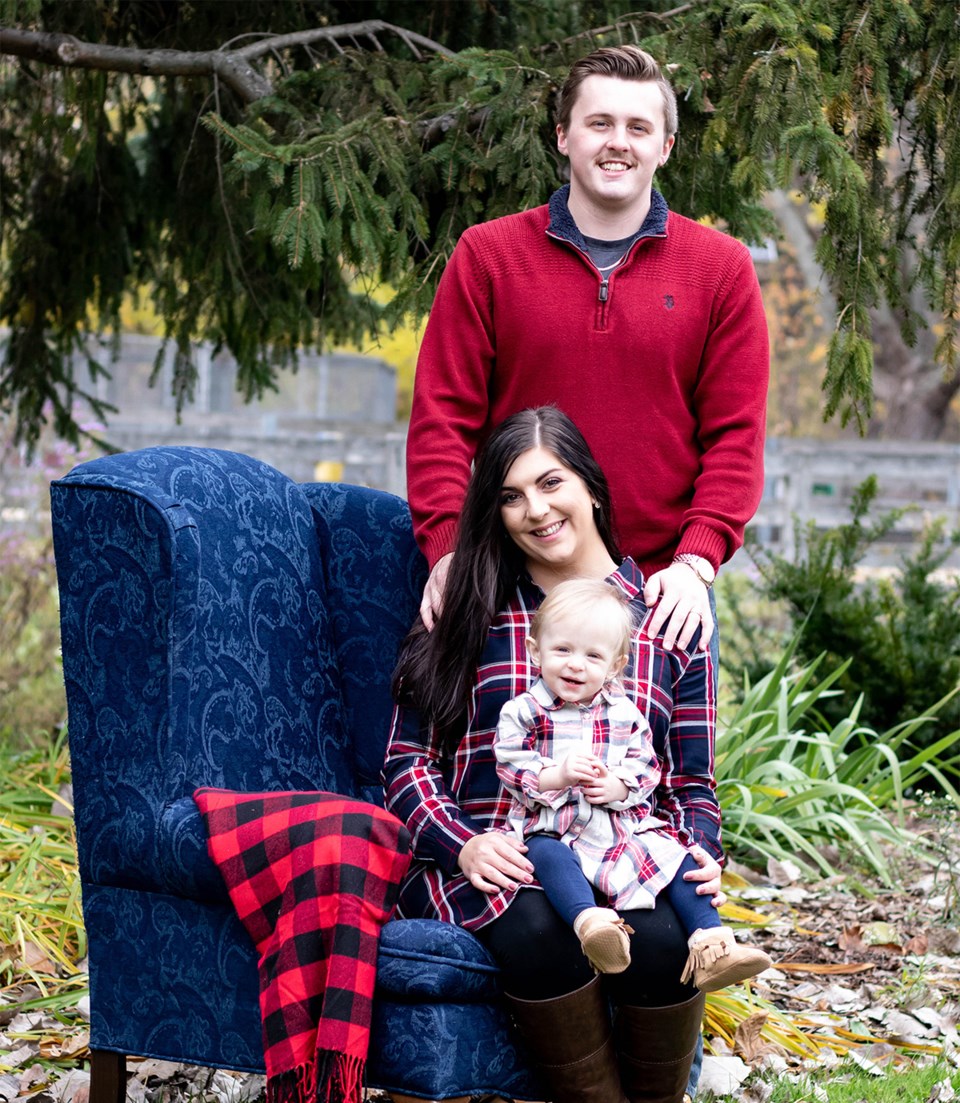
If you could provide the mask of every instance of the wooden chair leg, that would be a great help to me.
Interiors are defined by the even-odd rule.
[[[89,1103],[124,1103],[126,1092],[126,1056],[109,1051],[90,1050],[90,1063],[91,1075]]]

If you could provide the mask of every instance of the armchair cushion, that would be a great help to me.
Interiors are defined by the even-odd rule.
[[[155,876],[151,877],[149,869],[144,871],[143,882],[139,887],[153,891],[166,892],[192,899],[213,903],[229,904],[229,896],[221,874],[208,855],[206,834],[201,816],[193,797],[186,797],[172,802],[163,809],[159,824],[158,865]]]
[[[485,947],[471,933],[434,919],[391,920],[380,932],[377,977],[377,994],[388,994],[414,1000],[463,1003],[480,1002],[498,998],[500,990],[497,967]]]

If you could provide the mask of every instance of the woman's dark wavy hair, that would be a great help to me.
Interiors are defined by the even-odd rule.
[[[599,534],[615,563],[622,560],[614,533],[609,489],[605,476],[573,421],[554,405],[520,410],[496,427],[477,456],[462,509],[452,563],[447,578],[443,609],[430,633],[419,619],[403,643],[391,686],[396,700],[415,707],[441,732],[441,741],[452,751],[463,736],[461,720],[468,703],[488,630],[497,612],[507,604],[525,564],[524,555],[508,535],[501,519],[501,491],[507,472],[520,455],[539,446],[553,453],[560,462],[581,477],[597,507],[593,512]]]

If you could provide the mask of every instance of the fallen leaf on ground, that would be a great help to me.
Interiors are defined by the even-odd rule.
[[[899,934],[894,925],[886,921],[876,921],[865,924],[862,928],[860,936],[866,946],[877,948],[887,948],[898,952],[902,951],[902,947]]]
[[[838,938],[838,945],[840,949],[847,953],[854,952],[861,952],[866,948],[861,936],[861,928],[859,924],[855,924],[849,927],[845,927],[841,932]]]
[[[47,1083],[49,1079],[49,1072],[39,1064],[33,1064],[21,1074],[19,1086],[21,1094],[25,1094],[41,1084]]]
[[[761,1032],[769,1017],[769,1012],[759,1012],[749,1016],[738,1025],[735,1031],[733,1041],[734,1053],[752,1065],[762,1056],[769,1053],[783,1053],[782,1048],[762,1038]]]
[[[876,967],[870,963],[799,963],[777,962],[775,966],[778,970],[792,972],[807,972],[816,974],[833,975],[853,974],[871,970]]]
[[[767,863],[767,874],[770,881],[776,886],[786,886],[801,881],[802,874],[798,865],[788,859],[780,860],[770,857]]]
[[[40,1056],[46,1059],[63,1059],[80,1058],[86,1056],[89,1048],[89,1034],[85,1032],[79,1034],[67,1036],[61,1038],[47,1037],[40,1042]]]
[[[51,960],[42,949],[33,942],[27,941],[22,948],[22,953],[18,956],[14,965],[15,969],[48,975],[56,975],[58,970],[56,963]]]

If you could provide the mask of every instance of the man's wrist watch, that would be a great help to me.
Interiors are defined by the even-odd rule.
[[[688,566],[708,590],[713,586],[716,576],[716,571],[707,558],[690,553],[681,553],[674,556],[672,563],[682,563]]]

